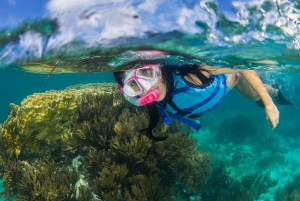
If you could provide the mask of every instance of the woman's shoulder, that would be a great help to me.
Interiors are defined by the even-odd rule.
[[[217,66],[211,66],[203,65],[199,65],[199,70],[202,71],[208,72],[208,73],[212,75],[227,74],[231,74],[239,72],[239,71],[234,69],[228,68]]]

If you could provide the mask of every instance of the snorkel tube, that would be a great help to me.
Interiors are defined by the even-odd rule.
[[[127,100],[131,103],[136,106],[143,106],[147,104],[151,103],[157,100],[159,96],[159,94],[158,90],[154,89],[156,90],[153,90],[147,94],[139,98],[135,97],[130,97],[124,93],[125,94],[123,94],[126,100]]]
[[[158,99],[159,95],[159,93],[157,89],[154,89],[144,96],[143,96],[138,99],[138,103],[142,106],[153,102]]]

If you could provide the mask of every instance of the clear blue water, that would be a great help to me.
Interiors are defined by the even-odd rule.
[[[122,1],[104,1],[100,3],[90,0],[85,0],[80,3],[69,0],[31,1],[9,1],[1,2],[0,13],[0,93],[0,122],[4,122],[10,112],[9,103],[20,104],[21,100],[32,93],[55,89],[63,89],[68,86],[80,83],[109,82],[113,81],[110,71],[129,68],[140,63],[166,61],[179,62],[192,61],[237,69],[256,69],[266,83],[277,83],[287,98],[293,102],[293,107],[279,107],[281,116],[280,123],[274,131],[270,130],[262,110],[235,92],[230,93],[222,105],[203,119],[204,127],[199,133],[192,133],[199,143],[199,149],[210,152],[213,159],[226,161],[233,172],[238,172],[244,169],[251,170],[268,169],[273,177],[279,180],[282,184],[293,175],[300,172],[298,159],[300,140],[298,129],[300,125],[300,86],[299,82],[300,74],[300,5],[298,0],[220,1],[207,0],[145,1],[140,0]],[[219,131],[215,126],[230,118],[244,119],[247,126],[247,118],[251,118],[258,137],[273,136],[279,141],[272,149],[285,147],[288,151],[284,153],[264,149],[262,154],[257,154],[254,149],[265,144],[255,144],[250,139],[235,144],[229,139],[227,144],[214,144],[214,146],[203,146],[214,141],[213,136]],[[245,153],[248,151],[252,157],[237,164],[232,163],[232,156],[240,152]],[[281,162],[275,159],[267,165],[257,165],[268,158],[283,154],[285,161]],[[160,50],[166,53],[162,56],[150,56],[137,50]],[[44,72],[34,67],[31,68],[34,74],[20,68],[43,64],[48,67]],[[47,82],[43,81],[56,62],[58,62],[56,69]],[[61,69],[67,72],[82,72],[76,73],[55,74]]]
[[[62,90],[69,86],[78,84],[82,84],[102,82],[113,82],[114,80],[112,73],[77,74],[53,74],[46,83],[45,80],[48,74],[43,74],[31,73],[25,72],[16,65],[0,70],[1,74],[0,83],[0,90],[3,95],[0,99],[0,105],[1,109],[0,118],[0,122],[3,123],[7,118],[10,112],[9,104],[14,103],[20,105],[21,101],[29,95],[35,93],[44,92],[48,90]]]

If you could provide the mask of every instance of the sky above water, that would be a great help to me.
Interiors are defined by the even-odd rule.
[[[51,1],[55,1],[55,4],[59,6],[60,2],[62,7],[65,1],[49,0],[0,0],[0,28],[14,27],[26,20],[34,20],[43,17],[48,14],[49,10],[47,6]],[[234,15],[232,7],[232,0],[217,0],[220,10],[224,11],[230,15]],[[85,3],[90,2],[95,2],[95,0],[81,0],[81,1]],[[80,0],[74,0],[73,3],[78,4]],[[248,1],[246,0],[237,0],[240,1]],[[116,2],[116,0],[113,1]]]

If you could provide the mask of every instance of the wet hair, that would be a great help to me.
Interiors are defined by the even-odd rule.
[[[123,78],[125,74],[125,71],[116,71],[118,72],[113,72],[114,77],[117,83],[119,83],[123,88],[124,85]]]
[[[179,74],[186,79],[186,81],[195,86],[199,86],[201,85],[194,84],[194,80],[191,76],[195,76],[202,82],[201,86],[209,85],[215,80],[211,76],[207,77],[201,72],[206,72],[210,75],[210,71],[197,64],[172,65],[168,64],[161,64],[160,69],[162,79],[162,83],[166,84],[167,92],[165,99],[170,99],[170,94],[175,90],[174,81],[174,74]],[[168,137],[157,137],[153,136],[152,131],[157,125],[159,121],[160,117],[159,109],[154,103],[145,105],[145,107],[148,112],[149,116],[149,127],[142,130],[141,129],[140,133],[145,133],[147,137],[153,140],[157,141],[161,141],[166,139]],[[124,86],[123,79],[124,73],[126,71],[119,71],[113,73],[116,81],[122,86]]]

